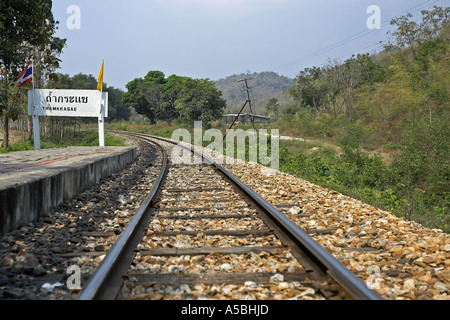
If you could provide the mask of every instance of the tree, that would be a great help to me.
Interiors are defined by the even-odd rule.
[[[156,123],[155,115],[151,106],[147,100],[145,93],[146,89],[144,80],[140,78],[136,78],[128,83],[126,87],[128,91],[123,94],[122,98],[122,102],[129,107],[134,108],[137,113],[144,116],[148,118],[151,123]]]
[[[167,78],[161,71],[150,71],[143,79],[139,78],[135,79],[127,84],[127,91],[123,96],[123,101],[127,106],[135,108],[136,112],[147,117],[152,124],[159,120],[168,122],[169,124],[175,119],[179,119],[183,121],[202,120],[206,122],[219,118],[222,114],[225,107],[225,102],[221,97],[222,92],[215,88],[214,82],[204,79],[194,79],[187,77],[172,75]]]
[[[130,119],[131,113],[130,109],[122,102],[122,97],[124,92],[120,89],[112,87],[107,86],[103,91],[108,92],[108,116],[107,121],[120,120],[124,120],[126,121]]]
[[[4,139],[4,148],[7,149],[9,136],[9,119],[16,119],[18,115],[16,111],[18,105],[24,102],[24,96],[20,94],[20,89],[14,89],[14,82],[30,60],[35,61],[36,68],[35,77],[38,81],[51,77],[54,70],[59,67],[59,56],[65,44],[65,40],[54,36],[57,27],[57,23],[52,16],[52,0],[3,0],[0,4],[0,106],[0,113],[5,132]]]
[[[175,107],[175,101],[178,97],[178,94],[183,77],[173,75],[166,79],[164,73],[157,71],[150,71],[143,79],[137,78],[127,84],[128,92],[124,93],[122,100],[126,105],[135,109],[137,113],[146,116],[152,124],[158,120],[168,121],[169,125],[172,120],[177,118],[178,114]]]
[[[323,76],[325,80],[328,84],[327,99],[326,99],[330,105],[329,110],[332,106],[334,117],[336,118],[338,114],[338,96],[342,93],[342,89],[338,81],[340,64],[336,61],[332,63],[330,61],[324,69]]]
[[[208,123],[221,117],[222,116],[226,106],[225,100],[221,98],[222,92],[217,89],[214,82],[207,79],[199,79],[185,78],[182,83],[182,88],[179,94],[179,98],[175,102],[176,107],[183,121],[203,121],[204,123]]]
[[[300,73],[296,78],[296,86],[289,91],[294,100],[298,101],[303,107],[311,108],[320,113],[320,106],[324,107],[326,99],[326,95],[328,88],[328,84],[324,81],[323,76],[323,72],[322,68],[316,67],[307,68],[300,72]]]
[[[409,13],[406,15],[391,20],[391,25],[395,25],[396,29],[393,33],[396,39],[396,45],[403,49],[409,48],[413,54],[417,53],[416,47],[426,41],[441,37],[446,28],[448,28],[450,23],[450,7],[443,8],[434,5],[433,10],[422,10],[422,21],[419,23],[411,21],[412,15]]]
[[[375,65],[368,54],[358,54],[357,57],[353,56],[345,61],[343,64],[337,67],[337,79],[343,97],[344,105],[344,110],[350,121],[354,121],[354,102],[356,90],[361,87],[364,83],[370,83],[374,81]]]
[[[433,113],[439,112],[448,107],[449,87],[448,75],[449,55],[448,55],[450,32],[450,7],[445,8],[434,6],[433,10],[422,10],[422,21],[418,23],[410,21],[411,15],[402,16],[390,22],[398,27],[393,34],[396,36],[396,45],[403,49],[394,53],[393,58],[393,64],[397,72],[407,72],[411,79],[411,83],[414,89],[422,92],[430,98],[427,104],[429,121],[431,125],[433,118]]]
[[[172,75],[167,78],[162,90],[161,97],[161,102],[156,112],[158,120],[166,121],[170,125],[172,120],[176,119],[180,117],[180,115],[176,107],[175,101],[177,100],[182,89],[183,80],[186,78],[176,75]]]
[[[274,98],[271,98],[267,104],[266,107],[266,115],[270,117],[272,120],[276,120],[277,117],[280,113],[280,104],[278,103],[278,99]]]

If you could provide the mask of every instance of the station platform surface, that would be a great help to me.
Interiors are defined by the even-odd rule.
[[[69,147],[61,148],[24,151],[0,154],[0,235],[17,228],[46,214],[50,209],[55,207],[99,182],[99,180],[123,169],[136,159],[136,147]]]

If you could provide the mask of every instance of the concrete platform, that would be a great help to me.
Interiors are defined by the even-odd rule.
[[[54,208],[90,187],[99,182],[99,180],[123,169],[136,159],[136,147],[70,147],[69,148],[51,149],[32,151],[24,151],[0,154],[0,235],[26,224],[48,213],[50,209]]]

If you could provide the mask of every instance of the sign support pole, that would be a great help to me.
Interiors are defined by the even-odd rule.
[[[103,101],[103,94],[101,93],[102,96],[101,101],[100,110],[100,114],[98,119],[99,127],[99,145],[100,147],[104,147],[105,145],[104,118],[105,113],[104,110],[104,103],[107,101]]]
[[[39,150],[41,149],[40,142],[40,135],[39,120],[39,116],[35,114],[32,116],[33,120],[33,128],[34,144],[34,148],[35,150]]]

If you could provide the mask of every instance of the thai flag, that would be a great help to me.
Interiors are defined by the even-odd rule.
[[[26,68],[22,73],[16,82],[18,87],[22,86],[24,84],[33,80],[33,62],[31,61]]]

